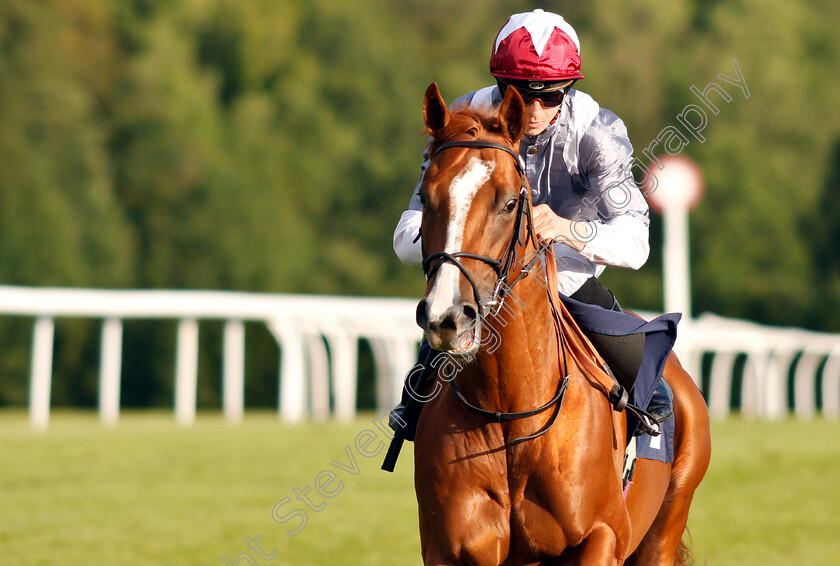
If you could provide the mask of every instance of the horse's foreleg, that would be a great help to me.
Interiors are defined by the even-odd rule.
[[[454,509],[431,512],[424,506],[420,506],[420,523],[421,549],[424,566],[497,566],[503,563],[510,550],[510,520],[504,510],[493,498],[483,497],[475,490],[465,489],[463,485],[459,494],[450,493],[448,500]]]
[[[581,543],[572,548],[568,549],[556,563],[559,566],[581,566],[586,565],[611,566],[623,564],[621,557],[624,553],[624,549],[619,549],[619,543],[615,531],[605,523],[595,527]]]

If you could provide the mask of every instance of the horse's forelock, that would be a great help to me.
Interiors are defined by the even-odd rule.
[[[487,139],[487,134],[496,135],[502,135],[502,130],[500,120],[496,114],[488,111],[474,109],[466,105],[460,105],[452,109],[451,117],[445,128],[438,132],[434,137],[432,150],[439,146],[452,140],[473,128],[477,128],[476,138]]]

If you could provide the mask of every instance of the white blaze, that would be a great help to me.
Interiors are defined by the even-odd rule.
[[[451,254],[461,251],[463,240],[466,219],[474,197],[477,192],[489,179],[495,167],[495,163],[491,161],[484,161],[472,156],[464,169],[453,179],[449,192],[450,214],[444,251]],[[436,281],[430,296],[429,313],[430,320],[435,320],[460,299],[459,288],[459,280],[461,273],[457,267],[448,262],[439,267]]]

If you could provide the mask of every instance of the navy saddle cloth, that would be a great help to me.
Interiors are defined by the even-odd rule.
[[[623,336],[633,334],[645,334],[645,347],[640,368],[630,395],[630,403],[642,408],[646,408],[663,373],[667,359],[675,343],[677,334],[677,325],[681,317],[679,313],[664,314],[650,321],[646,321],[629,314],[605,309],[599,306],[585,303],[572,299],[561,294],[560,298],[580,327],[584,330],[610,336]],[[645,434],[637,436],[637,457],[673,463],[674,457],[673,441],[676,419],[672,417],[661,424],[662,434],[656,437]],[[639,420],[632,413],[628,413],[628,442],[638,428]]]

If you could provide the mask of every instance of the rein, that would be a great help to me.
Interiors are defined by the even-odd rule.
[[[513,156],[521,180],[517,208],[517,215],[509,244],[500,259],[468,252],[435,252],[425,257],[422,265],[428,281],[443,263],[452,263],[460,270],[472,287],[477,304],[483,320],[485,304],[495,307],[494,315],[500,311],[505,298],[513,286],[529,274],[537,255],[532,259],[513,282],[507,284],[514,261],[517,243],[525,247],[530,240],[539,250],[533,228],[533,222],[525,174],[518,155],[508,145],[478,140],[444,142],[434,153],[432,160],[443,150],[454,147],[499,149]],[[540,414],[556,405],[556,411],[548,423],[535,433],[509,441],[511,445],[538,438],[549,431],[557,421],[570,377],[568,373],[560,382],[555,396],[545,404],[535,409],[517,412],[489,411],[470,403],[458,389],[452,378],[449,384],[457,398],[465,407],[482,416],[500,423],[522,419]],[[483,302],[477,284],[469,271],[458,258],[465,258],[479,260],[492,267],[497,276],[490,302]],[[547,290],[558,337],[559,357],[564,361],[561,370],[568,369],[567,350],[559,312],[550,290],[555,286],[548,284]],[[524,237],[520,236],[524,220],[526,233]],[[547,279],[551,275],[546,268]]]

